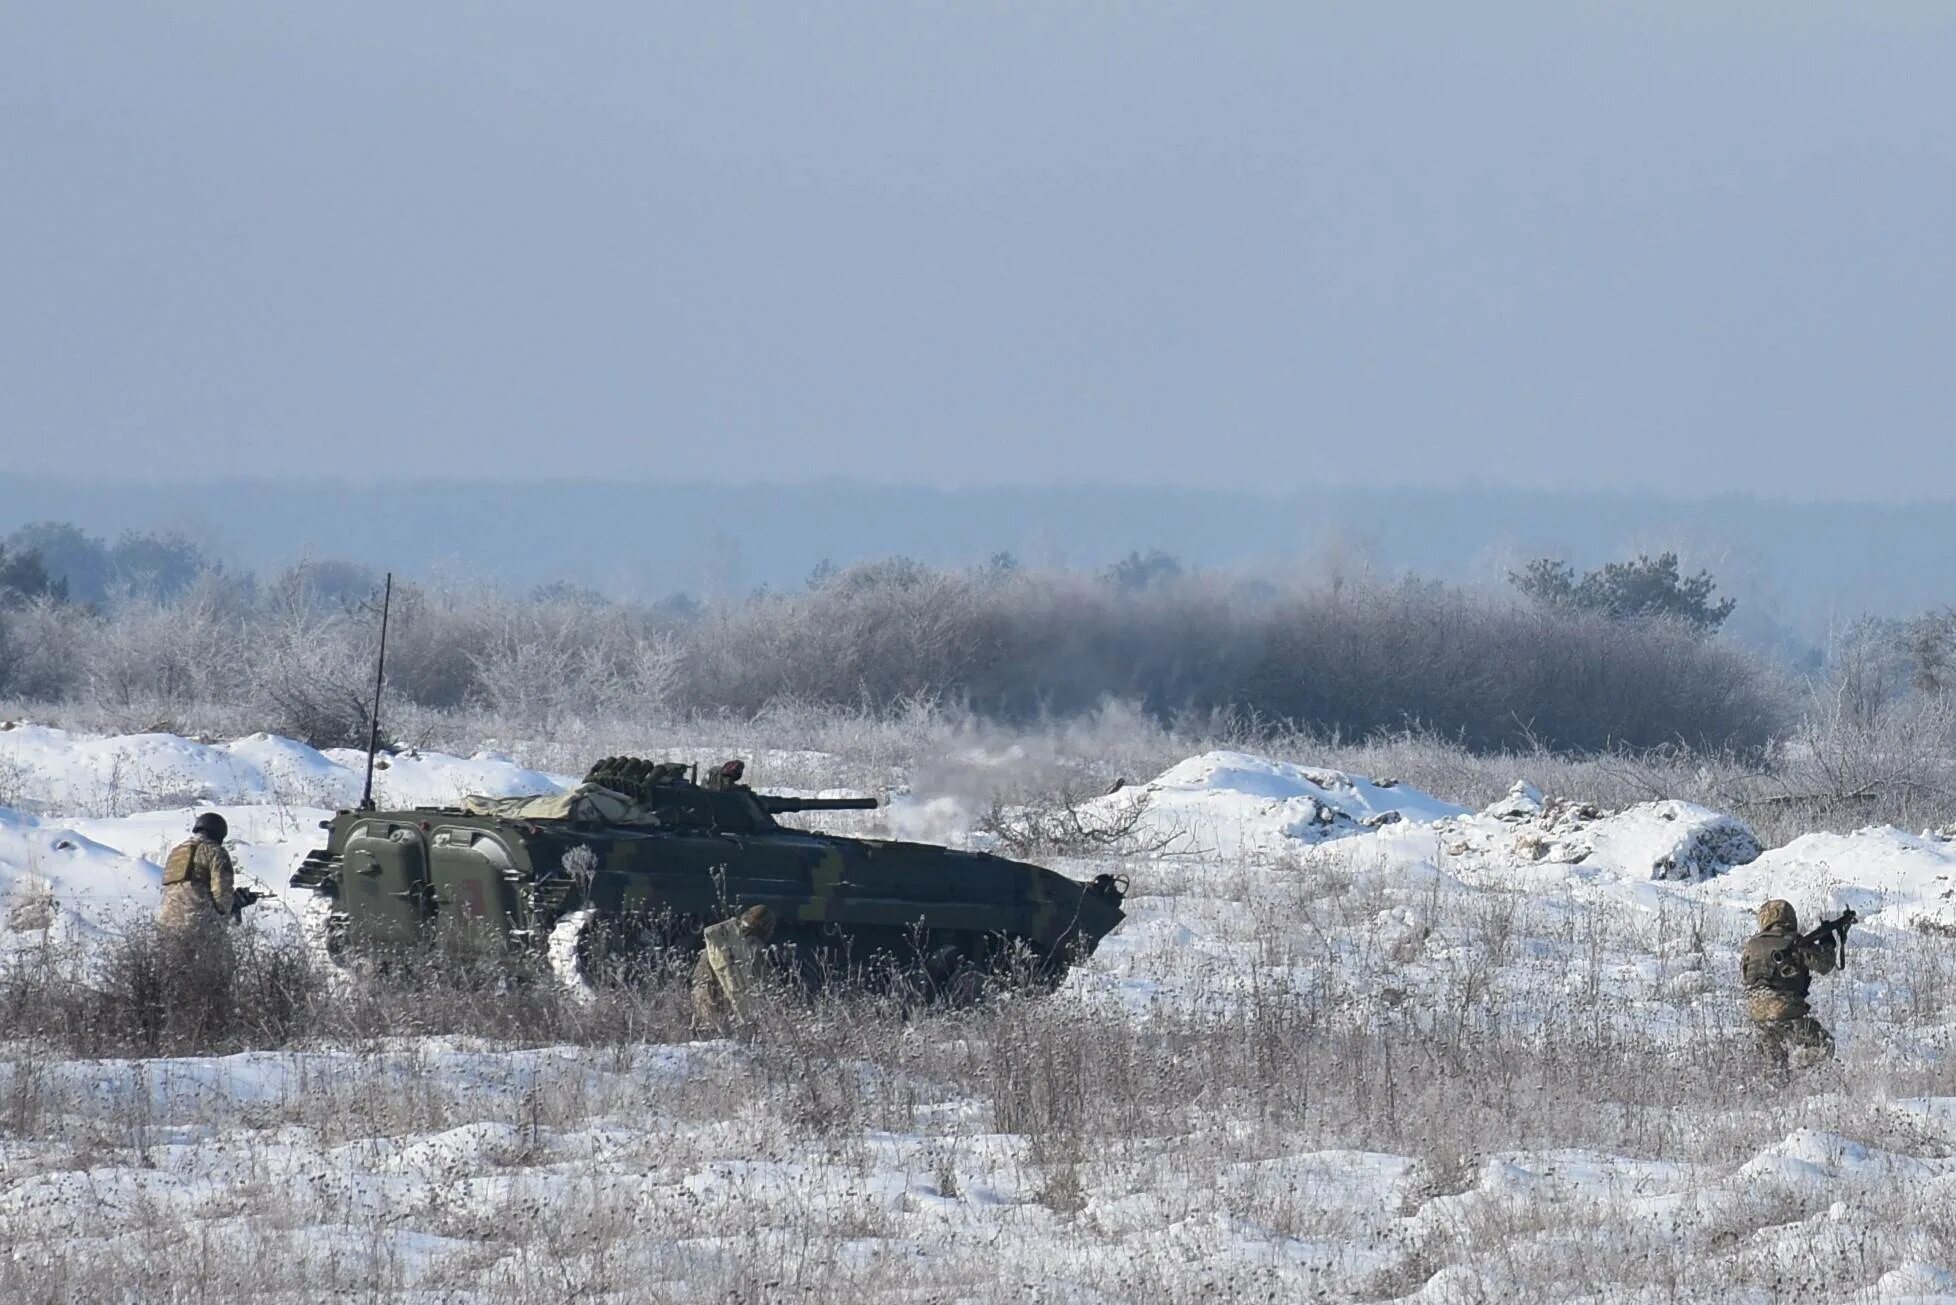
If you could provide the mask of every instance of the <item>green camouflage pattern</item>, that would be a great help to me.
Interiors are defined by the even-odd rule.
[[[1794,1018],[1759,1021],[1755,1025],[1763,1052],[1774,1067],[1783,1070],[1790,1068],[1797,1052],[1803,1059],[1818,1060],[1830,1057],[1834,1050],[1834,1041],[1830,1033],[1810,1015]]]
[[[747,907],[764,904],[776,917],[775,945],[812,985],[837,975],[923,977],[946,986],[963,974],[1027,967],[1051,983],[1122,921],[1123,882],[1105,874],[1086,884],[1033,864],[927,844],[840,836],[783,827],[773,817],[780,811],[875,806],[873,799],[785,799],[734,786],[711,791],[667,770],[641,786],[595,767],[587,782],[630,790],[631,823],[587,819],[592,803],[563,803],[561,819],[542,815],[549,805],[341,812],[326,823],[327,845],[311,853],[291,881],[332,900],[331,945],[386,949],[421,944],[443,925],[458,924],[518,947],[542,949],[558,924],[585,910],[608,949],[697,948],[703,927]],[[577,850],[588,848],[590,873],[567,870],[585,858]]]
[[[1744,943],[1740,952],[1740,973],[1745,995],[1745,1012],[1759,1033],[1762,1049],[1775,1068],[1786,1070],[1796,1049],[1823,1057],[1833,1054],[1833,1037],[1812,1015],[1808,1000],[1813,974],[1830,974],[1837,966],[1833,947],[1809,942],[1800,935],[1796,909],[1783,899],[1772,899],[1757,909],[1759,930]]]
[[[234,889],[234,867],[228,852],[221,843],[195,835],[173,847],[164,864],[159,922],[166,928],[178,929],[201,923],[222,922],[230,915]]]
[[[1789,910],[1746,941],[1740,951],[1740,974],[1746,997],[1746,1015],[1756,1023],[1800,1020],[1810,1015],[1809,993],[1813,974],[1829,974],[1836,968],[1833,948],[1805,942],[1797,932],[1797,922]]]

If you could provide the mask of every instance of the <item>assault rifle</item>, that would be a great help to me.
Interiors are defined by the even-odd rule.
[[[232,921],[241,921],[243,909],[262,900],[271,895],[242,885],[234,885],[230,913]]]
[[[1834,950],[1837,968],[1845,968],[1847,961],[1846,939],[1848,930],[1859,919],[1857,914],[1851,907],[1844,909],[1840,915],[1830,920],[1824,919],[1816,928],[1801,936],[1801,942],[1806,945],[1823,946],[1830,942]]]

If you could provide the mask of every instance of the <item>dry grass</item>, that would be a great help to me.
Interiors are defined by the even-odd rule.
[[[1222,904],[1242,909],[1240,943],[1183,997],[1133,1005],[1089,969],[1051,999],[1004,996],[971,1011],[921,1013],[863,995],[779,996],[749,1041],[688,1043],[682,984],[658,980],[573,1002],[547,983],[434,964],[383,978],[328,982],[305,955],[275,944],[240,946],[235,999],[181,1023],[142,1018],[153,983],[203,982],[204,972],[137,930],[93,953],[19,954],[0,975],[0,1145],[15,1194],[0,1202],[0,1296],[8,1300],[395,1297],[494,1301],[728,1299],[1019,1299],[1030,1282],[1111,1298],[1386,1298],[1437,1279],[1469,1298],[1645,1290],[1685,1298],[1736,1285],[1784,1291],[1836,1266],[1829,1290],[1850,1301],[1899,1265],[1956,1251],[1949,1223],[1866,1180],[1841,1188],[1856,1221],[1834,1227],[1810,1189],[1734,1178],[1764,1147],[1809,1129],[1911,1157],[1951,1154],[1956,1137],[1895,1102],[1956,1091],[1956,1069],[1918,1050],[1950,1035],[1956,973],[1940,940],[1896,937],[1857,953],[1855,985],[1833,990],[1830,1017],[1852,1031],[1844,1063],[1775,1088],[1719,999],[1667,1001],[1659,984],[1694,963],[1729,968],[1733,938],[1688,913],[1632,928],[1499,893],[1414,904],[1434,925],[1408,962],[1374,928],[1385,893],[1363,874],[1342,879],[1307,865],[1224,879]],[[1702,1198],[1638,1220],[1555,1177],[1553,1157],[1577,1153],[1671,1163]],[[1352,1201],[1328,1152],[1401,1157],[1386,1211]],[[1507,1155],[1539,1174],[1513,1199],[1488,1186],[1492,1158]],[[1789,1222],[1828,1228],[1842,1243],[1813,1254],[1779,1232]],[[1139,876],[1146,895],[1200,870],[1163,862]],[[285,993],[267,1017],[266,984]]]

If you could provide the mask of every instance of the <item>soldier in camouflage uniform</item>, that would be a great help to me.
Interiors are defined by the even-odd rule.
[[[743,788],[744,762],[739,759],[730,759],[713,768],[708,774],[702,785],[707,790],[723,791]]]
[[[1837,964],[1834,949],[1825,943],[1808,943],[1801,938],[1794,906],[1776,898],[1758,908],[1759,931],[1746,942],[1740,954],[1740,971],[1746,994],[1746,1013],[1760,1033],[1765,1050],[1778,1069],[1788,1068],[1792,1047],[1806,1048],[1818,1056],[1832,1055],[1833,1037],[1812,1015],[1807,999],[1812,974],[1830,974]]]
[[[159,924],[176,933],[222,924],[231,917],[234,882],[234,866],[222,842],[229,832],[225,819],[213,811],[198,815],[192,827],[193,837],[174,847],[165,863]]]
[[[696,1029],[723,1033],[751,1025],[749,997],[754,985],[765,976],[768,964],[766,946],[774,931],[774,916],[766,906],[755,905],[739,915],[704,929],[702,950],[693,974],[692,989]]]

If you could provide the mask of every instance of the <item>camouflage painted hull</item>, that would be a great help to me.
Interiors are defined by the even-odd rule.
[[[931,989],[951,991],[972,977],[1019,969],[1052,983],[1120,922],[1123,883],[1104,875],[1087,885],[1036,865],[933,845],[842,837],[778,827],[743,833],[506,817],[451,808],[393,812],[343,812],[327,823],[327,845],[309,855],[291,882],[329,898],[334,947],[383,951],[418,946],[454,926],[516,947],[541,950],[558,924],[581,912],[593,925],[584,960],[696,947],[703,926],[753,904],[769,906],[779,922],[774,940],[812,986],[844,974],[870,983],[923,978]]]

